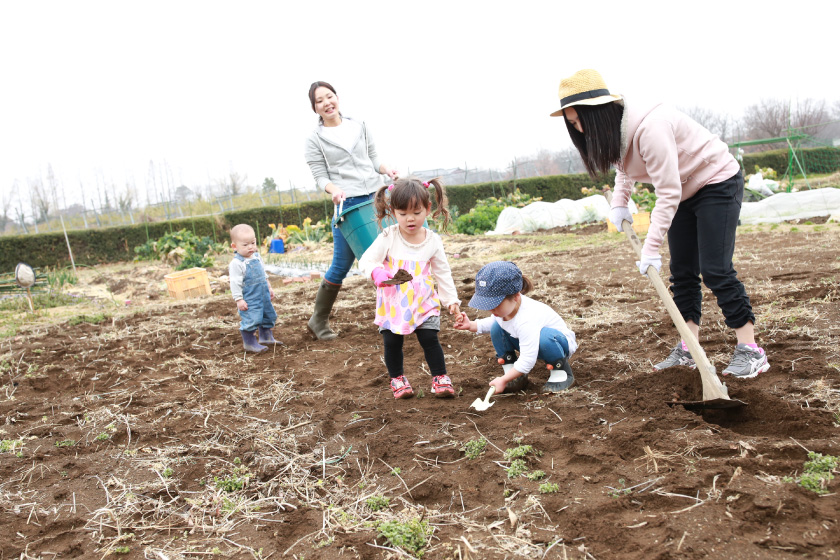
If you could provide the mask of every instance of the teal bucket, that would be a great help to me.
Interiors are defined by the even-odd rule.
[[[344,237],[347,241],[357,259],[361,258],[364,252],[369,248],[381,231],[377,223],[374,211],[373,200],[369,200],[345,210],[337,215],[336,224]],[[396,222],[387,217],[383,222],[383,228]]]

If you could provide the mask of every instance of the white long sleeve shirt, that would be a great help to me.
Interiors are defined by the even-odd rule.
[[[521,373],[529,373],[536,363],[539,352],[540,333],[541,329],[546,327],[553,328],[563,333],[567,340],[569,348],[569,355],[573,354],[577,348],[575,333],[570,329],[556,311],[549,306],[543,303],[522,295],[519,309],[514,317],[508,322],[499,317],[492,316],[476,320],[478,334],[490,333],[494,323],[498,323],[501,327],[513,337],[519,340],[520,352],[518,360],[513,364],[514,368]]]

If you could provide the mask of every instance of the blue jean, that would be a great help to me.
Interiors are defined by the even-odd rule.
[[[548,364],[554,364],[569,355],[568,342],[564,334],[560,331],[556,329],[546,327],[541,329],[539,345],[538,359],[544,361]],[[502,357],[506,354],[520,350],[519,339],[512,336],[497,323],[495,321],[491,330],[491,338],[497,357]]]
[[[328,282],[335,285],[341,285],[349,272],[356,258],[350,246],[333,220],[332,225],[333,240],[334,246],[333,258],[329,268],[324,275],[324,279]],[[342,208],[346,210],[372,199],[374,194],[346,198]]]

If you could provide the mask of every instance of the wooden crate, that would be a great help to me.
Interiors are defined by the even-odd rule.
[[[207,271],[203,268],[193,268],[166,275],[164,278],[167,284],[169,295],[175,299],[180,300],[207,295],[211,295],[211,291]]]
[[[632,226],[637,235],[648,232],[650,221],[650,212],[641,212],[639,213],[633,214],[633,222]],[[615,233],[619,230],[607,219],[608,232]]]

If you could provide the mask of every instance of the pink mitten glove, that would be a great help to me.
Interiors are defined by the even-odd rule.
[[[372,279],[377,287],[385,287],[388,285],[383,285],[382,283],[389,280],[393,278],[391,274],[382,267],[378,267],[373,270],[371,275]]]

